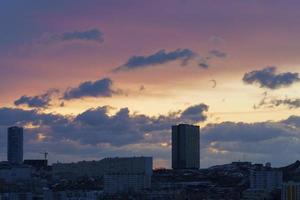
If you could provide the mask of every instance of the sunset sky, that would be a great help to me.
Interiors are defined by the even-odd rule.
[[[0,160],[6,160],[6,130],[8,126],[17,125],[25,127],[24,146],[25,158],[42,158],[42,152],[48,151],[50,162],[70,162],[82,160],[97,160],[105,157],[126,156],[154,156],[154,167],[170,167],[171,148],[170,131],[171,124],[186,123],[198,124],[201,128],[201,167],[207,167],[239,160],[245,160],[260,163],[270,162],[277,167],[288,164],[300,158],[300,43],[300,0],[255,0],[251,1],[239,0],[70,0],[49,1],[43,0],[5,0],[0,3],[0,102]]]

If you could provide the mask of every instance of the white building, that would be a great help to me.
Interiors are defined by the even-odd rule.
[[[296,182],[286,182],[288,183],[283,183],[282,188],[281,195],[281,199],[284,200],[300,200],[300,183]]]
[[[16,127],[9,127],[7,133],[7,139],[8,143],[7,150],[7,160],[12,164],[22,164],[23,160],[23,128],[14,126]]]

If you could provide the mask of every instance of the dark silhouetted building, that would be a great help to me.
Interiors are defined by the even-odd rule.
[[[172,126],[172,168],[175,169],[199,169],[200,165],[200,131],[199,126],[197,126],[186,124],[178,124],[180,125]]]
[[[23,160],[23,128],[14,126],[15,127],[10,127],[8,128],[8,132],[7,139],[8,137],[7,150],[7,159],[9,163],[14,164],[22,164]]]
[[[24,163],[26,165],[28,165],[34,167],[34,168],[39,170],[42,169],[47,168],[48,164],[48,161],[44,159],[31,159],[33,160],[27,159],[29,160],[24,160],[23,164]]]

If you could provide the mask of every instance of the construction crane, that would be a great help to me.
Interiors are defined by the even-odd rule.
[[[40,153],[44,155],[44,160],[47,160],[48,154],[48,152],[44,151],[46,152]]]

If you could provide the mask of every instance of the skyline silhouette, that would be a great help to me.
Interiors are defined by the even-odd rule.
[[[187,0],[145,1],[132,0],[116,1],[82,1],[62,0],[58,2],[34,1],[19,2],[15,0],[1,2],[0,11],[0,21],[3,25],[0,37],[0,161],[6,160],[7,138],[7,126],[24,126],[24,158],[43,158],[42,152],[48,152],[49,163],[64,162],[75,162],[83,160],[99,160],[106,157],[125,156],[153,156],[154,167],[171,168],[171,125],[185,123],[200,126],[200,158],[201,168],[242,160],[258,163],[270,162],[276,167],[285,166],[299,159],[300,133],[300,71],[299,10],[300,2],[290,1],[247,1],[229,0],[225,2],[206,0]]]

